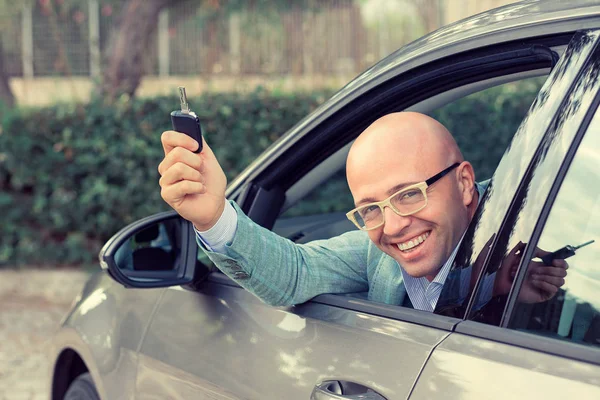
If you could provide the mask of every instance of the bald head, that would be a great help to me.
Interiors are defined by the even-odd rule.
[[[465,161],[454,139],[445,127],[427,115],[411,112],[388,114],[374,122],[357,138],[350,150],[347,161],[347,179],[356,206],[383,201],[404,188],[430,179],[454,164],[460,164],[426,188],[426,203],[412,214],[402,215],[389,204],[381,209],[383,224],[367,232],[374,244],[395,259],[404,270],[413,277],[426,277],[429,281],[433,280],[458,243],[477,207],[477,196],[474,183],[474,174],[471,164]]]
[[[389,114],[380,118],[370,125],[356,140],[350,150],[347,161],[347,172],[349,184],[351,189],[354,181],[353,177],[360,175],[368,169],[374,170],[378,173],[385,173],[388,166],[397,165],[399,161],[408,168],[419,170],[433,168],[433,170],[450,165],[451,163],[463,161],[463,157],[454,139],[445,127],[434,119],[426,115],[414,112],[400,112]],[[391,165],[386,161],[392,161]]]

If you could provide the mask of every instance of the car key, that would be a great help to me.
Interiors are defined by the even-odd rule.
[[[574,255],[576,250],[595,242],[595,240],[591,240],[578,246],[567,245],[562,248],[555,251],[545,256],[541,257],[541,259],[545,265],[551,265],[553,259],[565,259],[570,257]]]
[[[201,126],[197,115],[189,109],[185,89],[184,87],[179,87],[179,93],[181,106],[181,110],[174,111],[170,113],[173,130],[186,134],[191,137],[199,143],[199,148],[193,153],[200,153],[203,147]]]

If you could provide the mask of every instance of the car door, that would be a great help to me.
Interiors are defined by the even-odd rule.
[[[598,32],[587,32],[574,38],[549,80],[548,93],[542,90],[491,181],[484,203],[461,248],[463,260],[460,265],[476,265],[476,259],[484,259],[475,295],[466,307],[467,317],[434,351],[411,394],[410,399],[473,398],[506,399],[560,399],[569,398],[588,399],[600,397],[600,272],[599,266],[600,202],[598,162],[600,151],[600,113],[598,109],[600,98],[600,51],[597,47]],[[541,264],[539,249],[551,252],[567,245],[578,245],[595,240],[566,260],[569,264],[564,284],[549,300],[535,300],[529,295],[532,269]],[[577,78],[555,113],[544,112],[553,101],[553,88],[568,85],[564,80],[575,73]],[[503,264],[520,243],[525,243],[519,267],[513,279],[502,273]],[[508,282],[511,291],[490,298],[488,282],[494,282],[494,291]],[[539,121],[552,119],[549,128],[541,130]],[[443,314],[453,307],[438,306],[437,313]],[[506,192],[516,194],[507,199]],[[490,307],[479,307],[487,302]]]
[[[441,315],[339,295],[322,295],[304,304],[286,308],[274,308],[266,305],[241,288],[236,281],[245,279],[241,273],[230,278],[214,272],[208,279],[191,290],[178,287],[166,290],[140,347],[136,385],[139,399],[158,399],[215,398],[308,399],[313,391],[319,399],[333,398],[337,395],[367,395],[371,398],[407,398],[432,350],[447,337],[461,319],[453,315]],[[302,125],[307,131],[285,141],[277,158],[260,158],[261,170],[247,172],[243,189],[231,195],[249,216],[262,225],[271,228],[285,200],[286,191],[319,163],[331,156],[378,116],[391,111],[404,109],[417,103],[488,79],[530,69],[549,68],[553,59],[551,52],[527,43],[512,43],[488,47],[431,63],[420,69],[418,76],[411,74],[377,84],[329,114],[325,112]],[[554,101],[565,92],[575,77],[567,71],[580,68],[574,56],[560,74],[560,84],[541,93]],[[427,93],[413,98],[408,104],[406,98],[419,87],[427,87]],[[553,114],[559,106],[546,99],[546,112]],[[549,121],[538,119],[539,126],[547,126]]]

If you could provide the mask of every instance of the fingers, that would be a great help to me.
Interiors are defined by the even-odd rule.
[[[560,277],[566,277],[567,273],[566,268],[562,267],[549,266],[536,262],[532,262],[530,265],[530,274],[535,275],[544,275]]]
[[[160,175],[164,175],[169,168],[178,163],[182,163],[200,172],[204,171],[203,170],[203,159],[202,157],[183,147],[176,147],[171,150],[165,157],[158,167],[158,171]]]
[[[555,285],[552,284],[542,280],[532,280],[531,282],[532,286],[533,286],[539,289],[547,294],[549,298],[553,297],[558,291],[559,286]]]
[[[561,287],[564,285],[565,281],[563,277],[560,277],[548,275],[538,275],[534,274],[530,276],[530,278],[532,283],[539,282],[544,282],[556,287]]]
[[[509,254],[510,255],[514,255],[518,252],[522,252],[526,246],[526,244],[520,241],[519,241],[515,247],[513,248]]]
[[[508,268],[507,272],[513,277],[514,277],[521,259],[522,253],[526,245],[525,243],[519,242],[508,254],[505,258],[503,264],[507,268]]]
[[[537,282],[538,286],[542,282],[558,288],[563,286],[565,282],[565,278],[567,275],[566,269],[562,267],[553,267],[547,266],[537,262],[532,262],[530,265],[530,273],[529,278],[534,286]]]
[[[541,259],[543,257],[552,253],[544,250],[543,250],[536,246],[533,253],[532,257],[537,257]]]
[[[179,132],[173,131],[164,131],[161,136],[161,141],[165,155],[168,155],[174,148],[178,147],[182,147],[192,152],[198,150],[199,146],[198,142],[187,135]]]
[[[522,242],[518,242],[516,246],[510,251],[506,257],[506,258],[511,260],[511,262],[519,261],[526,244]]]
[[[560,259],[554,259],[552,262],[552,266],[559,268],[561,268],[565,270],[569,268],[569,266],[566,260]]]
[[[162,188],[168,186],[180,181],[185,180],[202,183],[206,183],[204,177],[201,172],[193,168],[188,165],[181,162],[177,162],[166,170],[165,171],[159,181],[159,184]]]
[[[206,189],[204,184],[197,182],[184,180],[168,186],[162,187],[161,194],[162,198],[169,204],[173,204],[179,202],[189,195],[201,194],[205,193]]]

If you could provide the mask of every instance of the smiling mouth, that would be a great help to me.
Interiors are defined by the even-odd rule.
[[[398,243],[397,246],[401,251],[406,252],[412,251],[414,248],[420,245],[429,237],[430,233],[430,231],[427,232],[408,241],[402,243]]]

